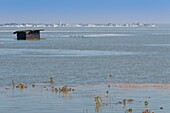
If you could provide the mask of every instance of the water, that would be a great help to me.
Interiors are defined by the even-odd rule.
[[[113,74],[114,79],[111,81],[116,82],[153,83],[169,83],[170,65],[170,32],[169,34],[170,27],[159,27],[157,28],[45,28],[44,27],[45,31],[41,33],[41,37],[47,39],[38,41],[17,41],[16,36],[12,34],[13,31],[23,29],[29,29],[27,28],[0,28],[0,65],[1,69],[0,74],[1,86],[8,83],[13,79],[16,81],[21,81],[25,82],[30,83],[38,81],[43,81],[49,78],[49,77],[53,77],[60,81],[60,80],[68,84],[97,84],[105,81],[105,77],[109,74]],[[84,36],[84,38],[76,38],[68,37],[72,35]]]
[[[77,85],[85,85],[89,84],[93,85],[100,84],[104,84],[108,82],[108,76],[110,73],[112,77],[109,81],[112,83],[170,83],[170,31],[170,25],[166,26],[160,25],[160,27],[154,28],[42,28],[46,31],[40,33],[43,40],[35,41],[20,41],[16,40],[16,36],[12,34],[14,30],[30,29],[34,28],[0,28],[0,86],[4,87],[12,81],[10,80],[15,80],[16,83],[23,82],[29,85],[34,82],[39,82],[46,81],[52,76],[56,82],[55,85],[61,86],[65,84],[72,86]],[[22,112],[27,113],[31,112],[30,109],[37,113],[42,112],[70,112],[74,113],[79,112],[85,113],[89,110],[95,112],[94,98],[90,95],[96,95],[96,91],[92,92],[89,88],[86,96],[80,96],[86,92],[84,91],[78,90],[78,92],[71,94],[72,99],[63,99],[62,96],[56,96],[55,94],[44,91],[43,92],[40,87],[40,96],[38,96],[33,93],[28,93],[33,90],[28,88],[28,91],[15,91],[14,96],[11,91],[2,91],[0,97],[4,104],[0,104],[0,111],[3,113],[13,110],[13,113]],[[112,110],[103,108],[102,112],[111,112]],[[135,96],[140,94],[140,91],[131,95]],[[119,106],[117,109],[121,112],[123,108]],[[135,106],[137,110],[144,109],[137,106]],[[70,37],[76,35],[81,37]],[[119,97],[122,100],[124,95]],[[158,95],[153,98],[160,98]],[[59,102],[54,101],[55,97]],[[167,96],[169,94],[165,93],[163,95]],[[167,107],[170,103],[165,103]],[[17,103],[18,99],[22,102]],[[58,105],[58,109],[54,107]],[[136,98],[140,100],[140,97]],[[155,103],[155,100],[151,101]],[[84,106],[79,106],[81,104]],[[51,108],[50,110],[46,108]]]

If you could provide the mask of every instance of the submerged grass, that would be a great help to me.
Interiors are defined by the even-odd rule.
[[[30,85],[26,85],[26,84],[21,82],[21,83],[16,84],[14,80],[10,83],[12,84],[5,87],[3,92],[8,91],[6,92],[13,91],[18,91],[22,90],[22,92],[26,92],[28,90],[27,94],[32,94],[33,92],[36,94],[40,94],[45,91],[49,94],[57,94],[57,96],[60,96],[60,94],[65,94],[62,96],[67,96],[71,93],[74,92],[74,98],[76,98],[80,99],[80,103],[81,103],[81,99],[86,100],[88,104],[95,108],[95,111],[91,108],[85,104],[80,105],[82,104],[77,105],[77,107],[82,108],[83,112],[87,113],[87,110],[83,110],[85,108],[87,108],[89,113],[94,112],[100,112],[105,113],[113,111],[113,112],[120,113],[139,113],[137,112],[144,113],[154,113],[154,111],[165,110],[166,110],[167,106],[163,106],[164,100],[162,100],[163,97],[159,99],[160,96],[150,96],[156,92],[160,92],[156,90],[163,90],[162,88],[163,86],[166,87],[164,90],[167,91],[169,87],[169,85],[164,85],[158,84],[160,85],[152,84],[125,84],[121,83],[119,84],[111,83],[111,80],[112,76],[110,74],[109,77],[110,81],[105,84],[95,85],[75,85],[74,88],[70,87],[68,87],[68,85],[59,86],[55,86],[55,82],[54,78],[50,77],[48,81],[42,82],[33,83]],[[73,99],[69,102],[73,104],[76,101]],[[6,93],[2,93],[1,88],[0,93],[0,94],[4,94]],[[156,106],[155,106],[153,105],[157,102],[158,102]],[[87,100],[94,100],[93,102]],[[109,83],[110,87],[107,87]],[[155,107],[157,106],[161,106],[159,107]],[[170,103],[167,104],[170,105]],[[153,100],[156,99],[158,100]],[[67,100],[62,100],[65,101]],[[63,102],[58,102],[61,103]]]

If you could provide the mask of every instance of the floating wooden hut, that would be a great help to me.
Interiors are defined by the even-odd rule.
[[[40,40],[40,31],[43,31],[43,29],[39,29],[41,30],[26,30],[16,31],[12,34],[17,34],[17,40]]]

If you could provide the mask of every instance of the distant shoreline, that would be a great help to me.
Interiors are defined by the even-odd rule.
[[[76,24],[72,24],[68,23],[64,24],[58,23],[60,24],[44,24],[40,23],[42,24],[25,23],[20,23],[22,24],[16,23],[7,23],[5,24],[0,24],[0,27],[22,27],[20,28],[25,27],[29,27],[27,28],[32,27],[38,28],[41,27],[55,27],[53,28],[58,27],[56,28],[61,27],[74,27],[72,28],[79,27],[77,28],[84,27],[90,28],[93,27],[91,28],[95,27],[93,28],[97,27],[97,28],[101,27],[102,28],[104,27],[123,28],[121,27],[126,28],[130,28],[128,27],[132,28],[145,27],[158,27],[158,25],[154,24],[137,23],[134,23],[120,24],[109,23],[105,24],[80,24],[82,23]]]

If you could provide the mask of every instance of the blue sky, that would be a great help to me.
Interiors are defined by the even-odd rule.
[[[130,23],[134,22],[155,23],[170,23],[170,0],[0,0],[0,23],[7,23],[11,22],[22,23],[57,23],[60,21],[64,23],[110,23],[108,22],[115,23]]]

